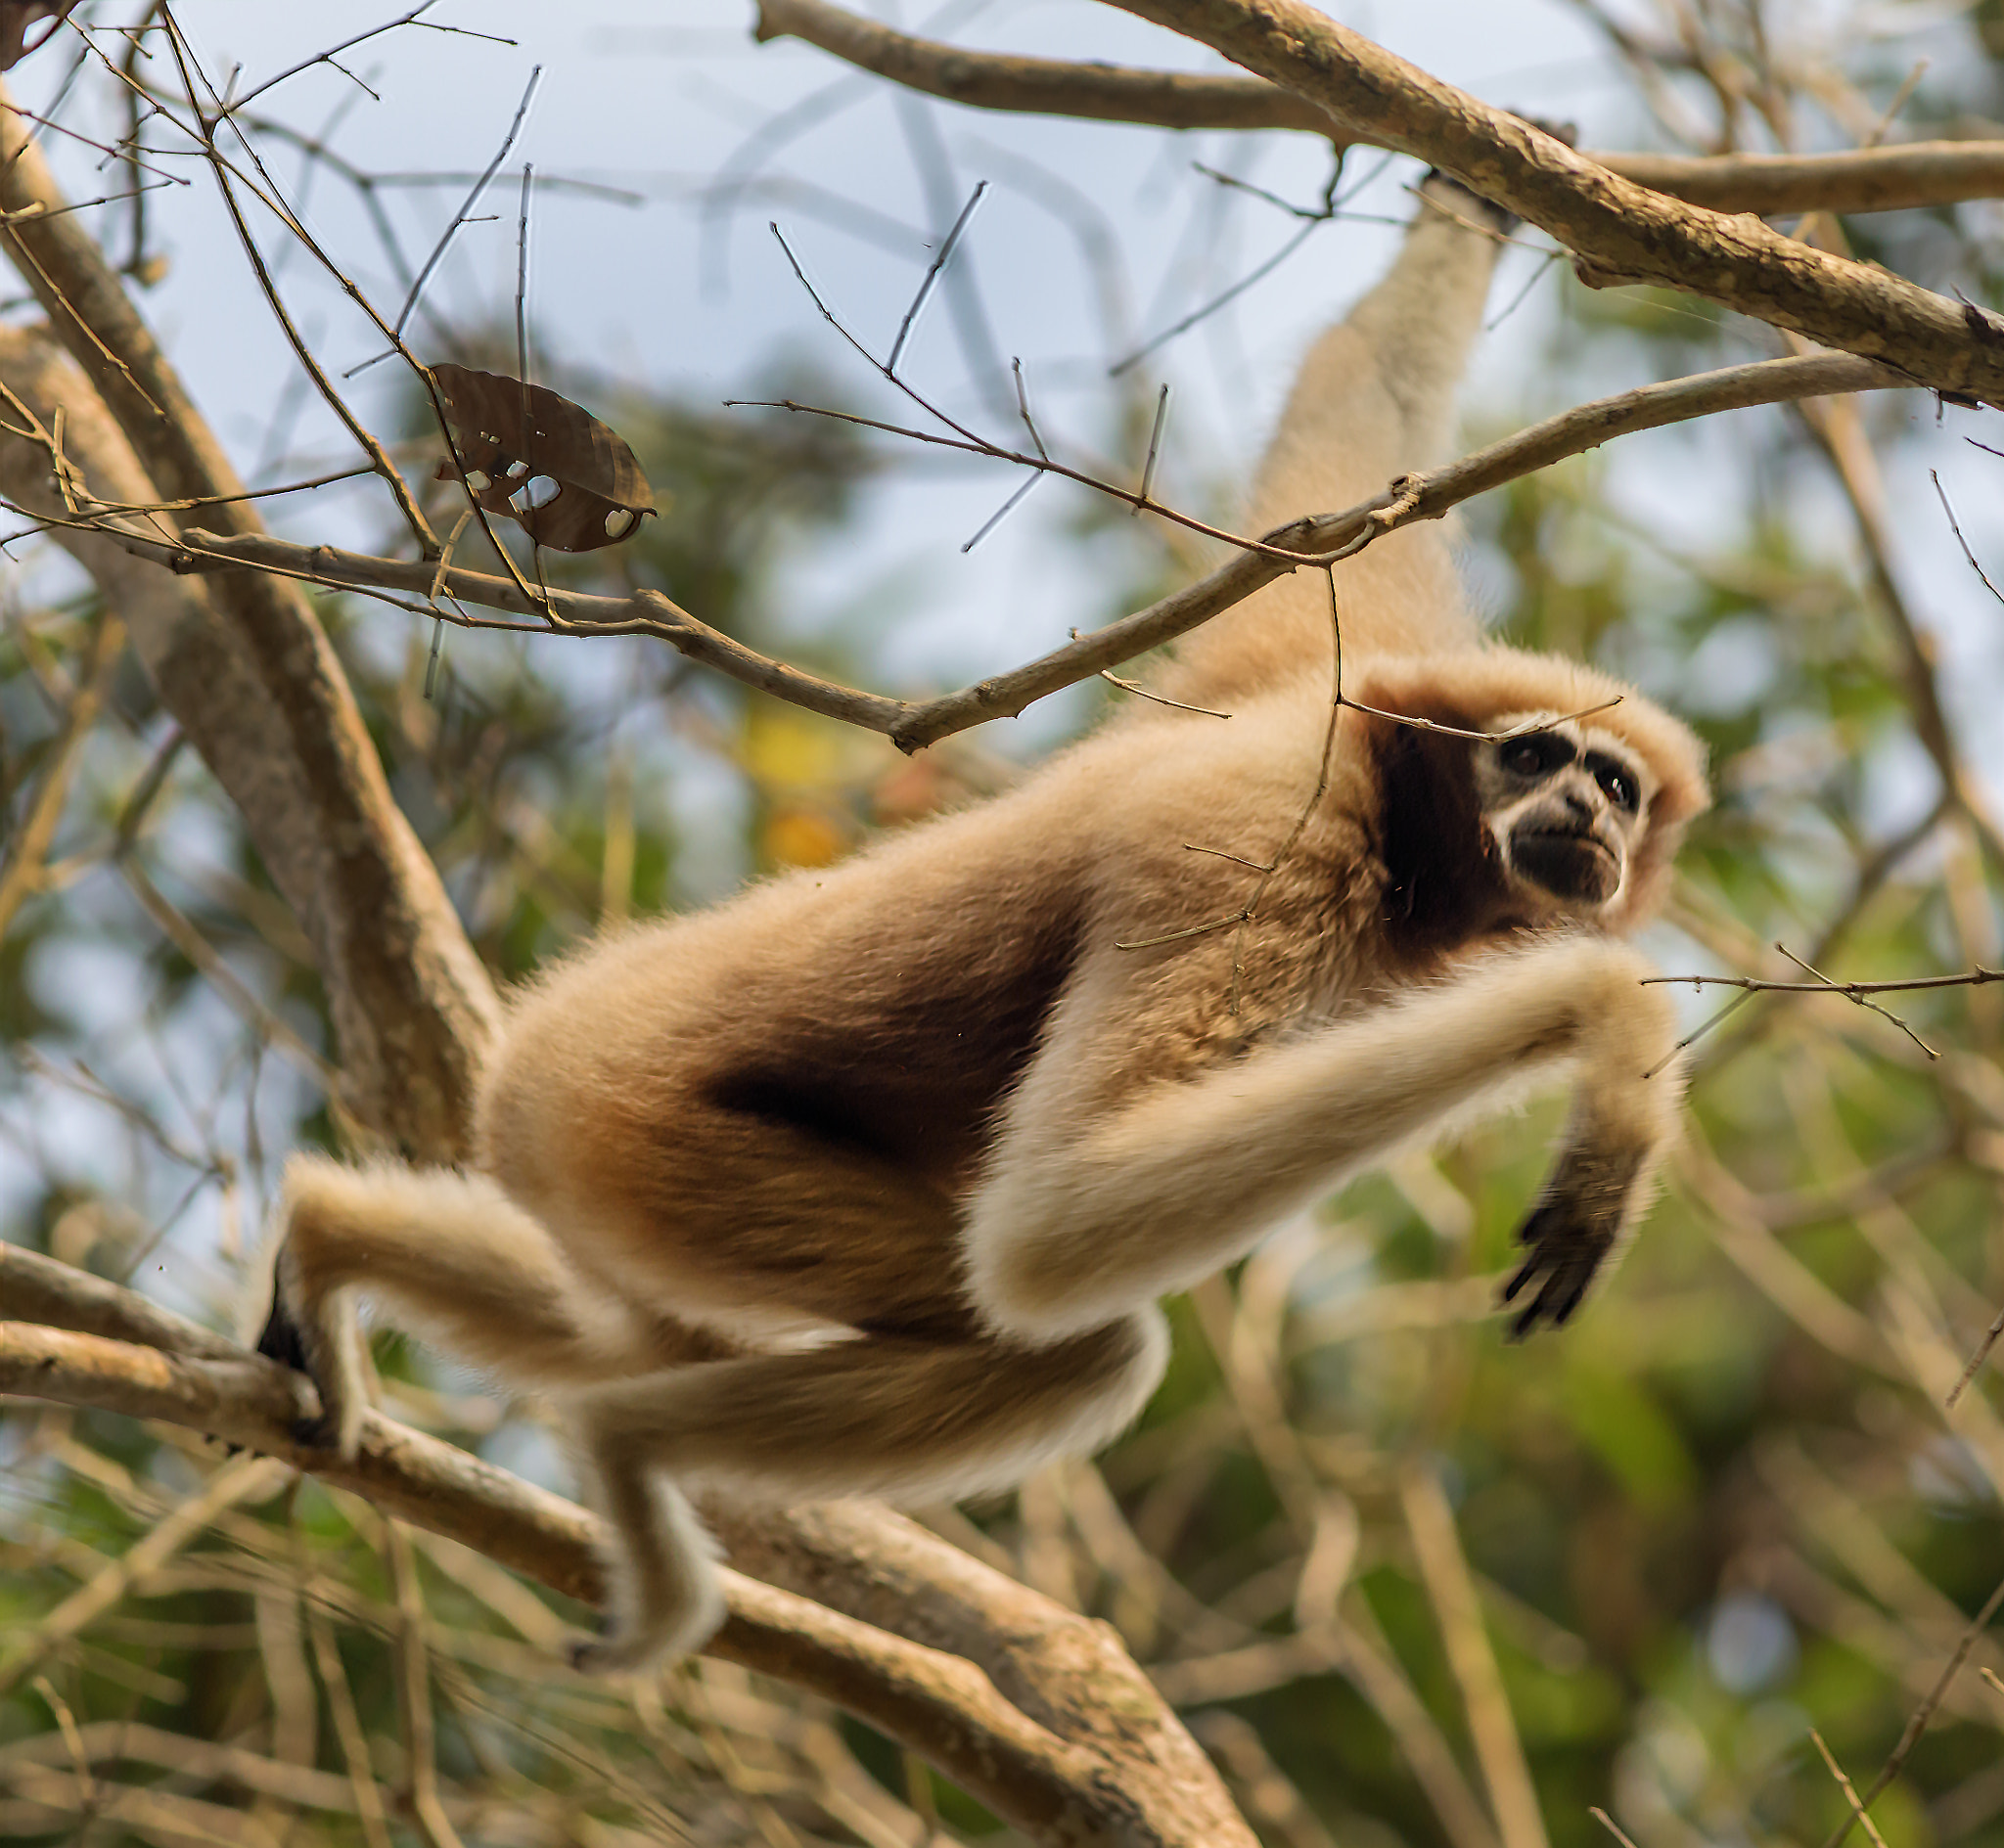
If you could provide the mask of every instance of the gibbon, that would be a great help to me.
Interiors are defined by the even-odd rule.
[[[700,1646],[721,1619],[721,1600],[691,1488],[792,1502],[861,1494],[920,1502],[1013,1486],[1044,1461],[1101,1447],[1138,1416],[1165,1366],[1166,1331],[1155,1302],[1243,1255],[1275,1221],[1387,1155],[1570,1073],[1573,1104],[1547,1184],[1525,1223],[1514,1332],[1566,1322],[1644,1203],[1681,1100],[1671,1005],[1622,936],[1659,908],[1683,828],[1707,801],[1701,745],[1678,721],[1596,670],[1482,642],[1437,526],[1399,530],[1335,569],[1282,580],[1188,638],[1156,689],[1228,719],[1140,699],[1000,797],[888,836],[837,867],[774,877],[709,912],[630,927],[568,958],[517,995],[478,1102],[478,1152],[466,1172],[294,1157],[285,1180],[277,1299],[262,1349],[310,1373],[325,1412],[317,1434],[352,1454],[367,1392],[356,1297],[555,1406],[571,1435],[586,1497],[610,1527],[611,1616],[578,1664],[619,1670]],[[1353,504],[1445,453],[1462,359],[1479,329],[1495,248],[1480,201],[1435,177],[1390,273],[1309,352],[1251,497],[1249,530]],[[1345,705],[1332,721],[1333,595],[1340,633]]]

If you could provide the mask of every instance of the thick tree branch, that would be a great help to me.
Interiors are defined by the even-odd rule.
[[[846,1507],[719,1522],[736,1562],[797,1588],[795,1592],[728,1571],[729,1621],[708,1651],[822,1694],[919,1752],[1001,1816],[1045,1841],[1127,1843],[1137,1848],[1252,1848],[1207,1760],[1110,1634],[896,1517]],[[305,1380],[119,1288],[42,1256],[0,1248],[0,1391],[171,1421],[284,1460],[569,1596],[594,1602],[602,1592],[589,1514],[458,1449],[371,1414],[353,1465],[294,1440],[294,1427],[317,1409]]]
[[[909,751],[991,719],[1016,715],[1035,700],[1171,641],[1294,568],[1270,554],[1245,553],[1169,597],[1022,666],[932,699],[909,702],[822,681],[750,651],[651,590],[624,599],[552,590],[548,609],[561,635],[649,634],[741,681],[811,710],[882,733]],[[1438,470],[1403,478],[1356,508],[1295,521],[1263,537],[1284,551],[1340,559],[1415,520],[1437,518],[1472,497],[1621,435],[1738,408],[1911,383],[1901,373],[1843,354],[1813,354],[1744,365],[1643,387],[1575,407]],[[542,615],[509,579],[455,566],[441,578],[433,563],[388,560],[250,534],[233,538],[190,528],[175,542],[132,529],[131,522],[107,516],[92,521],[129,550],[192,573],[249,564],[333,586],[429,595],[438,586],[458,602],[527,617]]]
[[[583,1510],[447,1445],[370,1415],[356,1462],[345,1465],[290,1438],[291,1427],[316,1406],[303,1378],[262,1359],[196,1360],[33,1324],[0,1322],[0,1391],[175,1423],[268,1454],[366,1498],[385,1511],[468,1546],[569,1596],[594,1602],[601,1592],[591,1518]],[[1179,1839],[1145,1828],[1093,1786],[1094,1755],[1064,1743],[1004,1700],[972,1662],[875,1630],[800,1598],[728,1570],[724,1575],[731,1614],[710,1651],[824,1694],[928,1757],[1004,1818],[1045,1838],[1143,1842]]]
[[[243,811],[259,852],[314,946],[340,1043],[345,1108],[402,1148],[431,1158],[451,1158],[462,1149],[475,1068],[498,1018],[494,995],[430,862],[393,801],[340,664],[298,587],[265,574],[240,573],[207,586],[205,598],[147,592],[155,623],[139,649],[166,701]],[[16,386],[47,430],[58,403],[66,407],[65,448],[105,499],[147,505],[160,500],[242,495],[243,485],[109,264],[56,186],[26,122],[0,95],[0,246],[42,304],[55,334],[97,386],[14,339],[8,347]],[[252,502],[223,500],[203,518],[238,536],[262,531]]]
[[[821,0],[759,0],[754,35],[761,41],[792,36],[905,87],[975,109],[1051,114],[1178,129],[1287,129],[1316,133],[1343,147],[1353,141],[1315,103],[1258,77],[1169,72],[977,51],[902,32]],[[1842,212],[1889,210],[2004,196],[2004,142],[1936,142],[1822,155],[1685,157],[1636,153],[1591,153],[1586,158],[1639,185],[1721,211],[1770,215],[1821,209]]]
[[[2004,401],[2004,321],[1867,264],[1841,258],[1777,233],[1752,213],[1730,216],[1680,202],[1624,178],[1526,121],[1441,82],[1298,0],[1113,0],[1116,5],[1202,43],[1326,110],[1342,131],[1428,160],[1557,239],[1590,286],[1644,283],[1691,293],[1834,347],[1896,366],[1918,383],[1989,401]]]

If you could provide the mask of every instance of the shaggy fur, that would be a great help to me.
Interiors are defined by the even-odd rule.
[[[481,1094],[475,1169],[464,1174],[295,1158],[269,1351],[305,1364],[320,1387],[329,1441],[353,1449],[366,1390],[355,1293],[564,1411],[589,1496],[614,1532],[611,1628],[579,1659],[613,1669],[700,1645],[722,1609],[689,1485],[795,1499],[860,1493],[926,1499],[1014,1483],[1042,1460],[1103,1444],[1141,1410],[1162,1370],[1166,1338],[1153,1300],[1246,1251],[1264,1228],[1344,1176],[1566,1073],[1575,1102],[1551,1181],[1527,1224],[1520,1330],[1567,1317],[1640,1207],[1678,1106],[1670,1007],[1617,940],[1659,907],[1683,826],[1706,802],[1700,748],[1676,721],[1591,668],[1480,643],[1437,526],[1398,532],[1339,568],[1346,695],[1387,711],[1487,732],[1620,700],[1512,750],[1344,710],[1313,810],[1330,710],[1332,641],[1325,579],[1285,580],[1193,636],[1157,683],[1229,720],[1139,703],[1001,798],[888,837],[837,868],[770,879],[710,913],[657,922],[583,949],[519,995]],[[1309,354],[1252,498],[1252,527],[1357,501],[1444,448],[1462,356],[1479,327],[1492,243],[1430,208],[1387,280]]]

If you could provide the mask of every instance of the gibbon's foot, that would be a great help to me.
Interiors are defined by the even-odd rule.
[[[321,1390],[310,1364],[300,1330],[288,1312],[276,1283],[267,1320],[255,1345],[255,1352],[312,1379],[317,1393]],[[317,1416],[294,1420],[289,1433],[295,1442],[304,1447],[316,1449],[338,1449],[341,1441],[338,1421],[324,1412]]]
[[[255,1344],[255,1352],[296,1372],[310,1374],[304,1342],[300,1330],[286,1309],[281,1289],[274,1280],[272,1300],[265,1325]]]
[[[255,1348],[259,1354],[304,1375],[313,1384],[322,1408],[318,1415],[294,1420],[290,1433],[296,1443],[307,1448],[329,1450],[351,1462],[359,1447],[362,1415],[366,1409],[365,1391],[343,1377],[339,1357],[343,1347],[359,1343],[352,1304],[342,1299],[334,1304],[334,1327],[329,1333],[313,1340],[287,1304],[285,1284],[286,1258],[282,1251],[275,1279],[273,1304]]]
[[[1641,1157],[1631,1151],[1598,1155],[1570,1150],[1562,1158],[1543,1194],[1519,1231],[1518,1241],[1530,1251],[1501,1290],[1501,1303],[1511,1304],[1535,1284],[1537,1292],[1510,1325],[1509,1339],[1520,1342],[1542,1326],[1563,1327],[1571,1320],[1618,1239]]]

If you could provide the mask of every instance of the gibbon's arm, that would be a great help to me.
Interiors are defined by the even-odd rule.
[[[1522,1236],[1534,1249],[1510,1293],[1542,1281],[1518,1328],[1564,1321],[1644,1199],[1655,1163],[1674,1130],[1682,1083],[1671,1059],[1675,1015],[1662,989],[1639,986],[1652,968],[1632,949],[1595,936],[1568,935],[1480,957],[1440,982],[1258,1050],[1188,1081],[1156,1081],[1101,1114],[1076,1080],[1110,1015],[1076,992],[1015,1100],[971,1208],[967,1240],[971,1288],[979,1311],[999,1332],[1047,1341],[1096,1327],[1149,1299],[1188,1285],[1244,1253],[1265,1228],[1343,1177],[1513,1097],[1566,1065],[1576,1073],[1574,1106],[1551,1178]],[[1119,977],[1106,969],[1085,973],[1085,987],[1119,988]]]
[[[1396,476],[1446,461],[1454,432],[1456,392],[1469,351],[1479,334],[1502,221],[1495,210],[1454,183],[1435,176],[1422,187],[1418,209],[1393,267],[1343,321],[1320,336],[1301,365],[1249,498],[1242,529],[1258,534],[1302,515],[1342,511],[1386,489]],[[1478,638],[1443,521],[1404,527],[1337,568],[1335,577],[1346,653],[1418,653],[1465,646]],[[1159,682],[1173,698],[1215,705],[1308,669],[1325,673],[1329,654],[1328,582],[1321,572],[1299,571],[1267,587],[1187,638]]]

